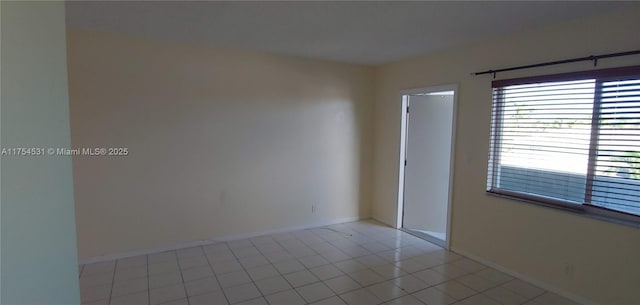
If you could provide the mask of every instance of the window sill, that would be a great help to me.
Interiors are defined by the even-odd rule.
[[[561,202],[554,203],[539,201],[531,198],[527,198],[514,195],[501,193],[493,191],[486,191],[487,195],[511,200],[523,203],[546,207],[594,219],[616,224],[640,228],[640,216],[633,215],[615,211],[586,204],[573,204]]]

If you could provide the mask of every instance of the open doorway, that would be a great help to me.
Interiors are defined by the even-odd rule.
[[[450,85],[411,90],[402,92],[402,115],[401,144],[398,207],[398,227],[410,233],[449,249],[451,190],[452,180],[457,86]]]

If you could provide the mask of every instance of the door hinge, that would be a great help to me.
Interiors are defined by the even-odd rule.
[[[405,166],[407,166],[407,161],[405,158],[404,165]]]
[[[410,112],[410,108],[411,107],[407,106],[406,111],[408,114]]]

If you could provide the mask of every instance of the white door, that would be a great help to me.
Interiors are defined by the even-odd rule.
[[[453,132],[454,106],[454,91],[448,91],[408,95],[408,110],[406,119],[405,146],[406,163],[404,172],[403,221],[403,227],[443,246],[447,238],[450,175]]]

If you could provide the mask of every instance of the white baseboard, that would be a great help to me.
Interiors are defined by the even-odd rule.
[[[105,255],[79,260],[78,264],[82,265],[107,261],[142,255],[145,255],[174,250],[211,244],[218,242],[222,242],[250,238],[265,235],[284,233],[294,231],[314,228],[337,224],[357,221],[371,218],[368,216],[350,217],[335,219],[328,221],[312,223],[306,225],[280,228],[272,230],[220,236],[204,240],[191,241],[182,243],[134,251]]]
[[[392,228],[397,228],[394,225],[390,224],[387,222],[383,220],[378,217],[374,216],[373,216],[370,218],[384,225]]]
[[[566,291],[542,281],[535,279],[523,274],[514,271],[502,266],[486,260],[477,256],[456,248],[452,248],[452,251],[468,258],[476,261],[490,267],[502,272],[530,283],[546,290],[557,294],[580,304],[589,305],[600,305],[593,301]]]

